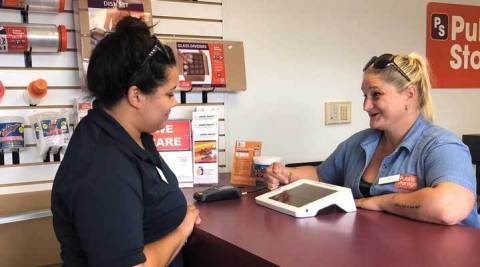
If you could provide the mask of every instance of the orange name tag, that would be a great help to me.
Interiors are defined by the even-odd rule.
[[[418,179],[416,175],[412,175],[402,174],[400,176],[400,180],[396,182],[395,183],[395,188],[399,189],[408,190],[412,191],[417,189],[418,187]]]

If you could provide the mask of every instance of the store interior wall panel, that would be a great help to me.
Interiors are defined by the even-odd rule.
[[[52,185],[54,185],[50,182],[46,183],[39,183],[23,185],[14,185],[2,187],[0,187],[0,195],[3,195],[8,198],[15,195],[15,194],[22,193],[28,193],[42,191],[51,191]],[[3,240],[3,236],[0,236],[0,240]],[[33,202],[36,200],[32,199],[30,200]],[[43,229],[39,229],[40,232]],[[6,215],[10,215],[12,214],[8,214]]]
[[[48,217],[11,223],[0,224],[0,231],[2,234],[0,237],[0,266],[35,266],[51,264],[55,264],[60,262],[60,248],[53,231],[52,217]],[[39,185],[32,185],[8,187],[0,187],[0,216],[6,216],[17,213],[48,209],[50,205],[50,191],[42,188],[51,186],[51,184],[41,184]],[[10,194],[11,188],[23,187],[24,192],[32,189],[37,191]]]
[[[28,107],[26,106],[22,108],[21,107],[17,108],[9,108],[1,107],[0,105],[0,117],[3,116],[20,116],[28,119],[27,117],[36,113],[47,112],[54,112],[65,111],[69,113],[73,113],[72,105],[67,105],[63,106],[48,106]]]
[[[4,9],[0,9],[0,14],[1,22],[11,22],[20,23],[21,21],[21,17],[20,12],[16,10]]]
[[[38,104],[43,106],[48,105],[69,105],[73,104],[73,99],[77,98],[82,96],[82,89],[58,89],[49,89],[46,97]],[[20,107],[28,105],[24,99],[24,95],[26,92],[26,88],[16,87],[19,89],[7,89],[5,95],[4,99],[0,103],[0,107],[7,106],[13,106]]]
[[[66,51],[59,54],[55,53],[55,54],[42,53],[34,54],[32,56],[32,67],[58,67],[77,68],[77,56],[76,51]]]
[[[38,13],[30,12],[29,15],[29,23],[37,24],[48,24],[63,25],[68,29],[74,29],[75,25],[74,24],[72,13],[68,13],[64,12],[53,15],[50,13]]]
[[[0,167],[0,171],[2,174],[0,180],[0,186],[10,185],[14,184],[23,183],[28,183],[44,181],[52,181],[59,166],[59,162],[54,162],[56,163],[37,165],[31,165],[25,164],[22,166]]]
[[[225,93],[221,92],[218,92],[214,91],[207,94],[208,102],[208,104],[215,103],[222,103],[222,105],[225,101]],[[189,103],[196,103],[201,104],[202,102],[202,92],[197,92],[193,91],[186,94],[186,102]],[[179,95],[177,99],[180,99]]]
[[[197,107],[206,106],[210,107],[214,107],[218,109],[218,118],[221,119],[225,119],[225,116],[223,103],[218,103],[212,104],[210,103],[208,104],[197,105],[193,104],[181,105],[174,107],[171,111],[169,118],[172,119],[191,119],[192,117],[192,113]]]
[[[199,1],[195,1],[198,3],[216,3],[221,4],[222,2],[222,0],[201,0]],[[181,1],[183,0],[179,0]]]
[[[74,50],[76,53],[76,41],[75,32],[70,30],[67,33],[67,49],[70,50]]]
[[[65,0],[65,11],[70,12],[68,11],[73,11],[72,2],[74,0]]]
[[[54,67],[59,68],[63,67],[72,68],[77,68],[77,56],[75,51],[68,51],[60,53],[32,53],[32,67]],[[10,53],[8,54],[2,54],[1,56],[0,67],[16,67],[16,68],[25,66],[25,58],[23,53]]]
[[[0,195],[0,216],[5,216],[10,214],[14,214],[36,210],[40,210],[49,208],[50,202],[51,192],[47,190],[42,191],[27,193],[20,193],[9,195]]]
[[[20,160],[20,164],[38,163],[42,163],[43,161],[42,157],[41,157],[37,148],[38,147],[25,147],[19,154]],[[10,152],[5,152],[4,155],[5,164],[3,168],[15,167],[15,165],[11,165],[12,163],[12,157]],[[53,156],[51,153],[50,156],[51,161],[53,161]],[[25,173],[29,175],[35,175],[32,173]],[[62,156],[63,158],[63,153]]]
[[[153,18],[154,25],[154,32],[157,34],[180,35],[200,36],[204,36],[217,37],[222,36],[222,22],[212,21],[207,21],[189,20],[173,18]]]
[[[54,69],[38,68],[30,69],[24,68],[20,69],[10,68],[0,69],[0,79],[5,87],[14,86],[26,86],[32,81],[41,78],[46,80],[49,86],[80,86],[78,71],[76,68],[62,68]],[[1,54],[0,59],[1,61]]]
[[[0,266],[35,266],[53,264],[60,262],[60,253],[59,244],[54,235],[52,221],[52,217],[30,220],[21,222],[4,224],[0,225],[0,231],[2,234],[2,238],[0,238]]]
[[[222,5],[209,5],[196,3],[186,2],[164,1],[152,0],[152,10],[153,16],[178,17],[199,19],[222,20]]]

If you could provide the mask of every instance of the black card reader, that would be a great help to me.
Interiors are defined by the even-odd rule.
[[[195,192],[193,196],[194,199],[200,202],[206,202],[224,200],[231,199],[240,198],[242,194],[240,190],[240,189],[237,188],[229,185],[225,185],[223,186],[214,186],[207,189],[199,192]]]

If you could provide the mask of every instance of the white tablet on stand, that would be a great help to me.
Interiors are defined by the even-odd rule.
[[[336,205],[340,208],[347,212],[351,212],[356,211],[356,208],[351,190],[350,188],[343,187],[315,181],[302,179],[256,197],[256,203],[258,204],[295,217],[313,217],[322,209],[332,205]]]

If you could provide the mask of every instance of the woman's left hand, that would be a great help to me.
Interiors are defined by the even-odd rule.
[[[371,197],[365,198],[355,199],[355,204],[357,208],[360,208],[369,210],[380,211],[382,210],[381,205],[383,198],[383,196],[373,196],[375,197]]]

